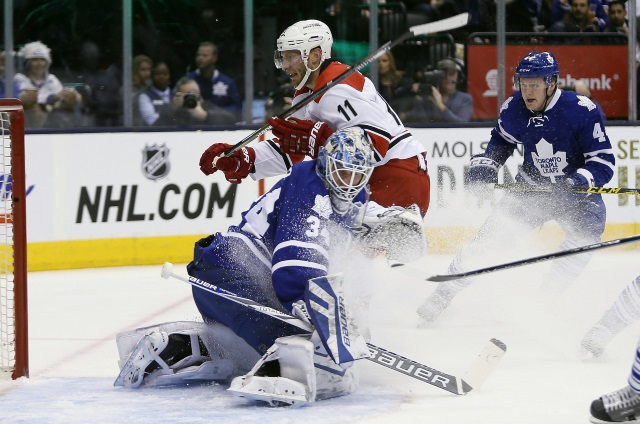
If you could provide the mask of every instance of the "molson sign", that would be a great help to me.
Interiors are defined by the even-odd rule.
[[[509,97],[515,89],[513,81],[517,64],[525,55],[532,51],[551,51],[559,61],[560,79],[560,86],[569,86],[582,79],[589,85],[592,99],[599,103],[608,118],[628,118],[628,62],[626,45],[580,45],[576,46],[560,45],[509,45],[505,47],[506,65],[505,97]],[[497,50],[495,45],[469,45],[467,50],[468,92],[472,95],[474,104],[473,119],[496,119],[498,110],[497,99]]]

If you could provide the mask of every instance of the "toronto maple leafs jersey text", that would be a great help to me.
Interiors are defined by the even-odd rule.
[[[291,173],[277,183],[266,193],[255,201],[248,210],[242,213],[242,220],[239,225],[230,227],[226,236],[240,238],[245,242],[251,251],[263,264],[271,269],[273,286],[279,300],[287,310],[291,310],[291,303],[303,298],[307,282],[311,278],[326,275],[328,270],[330,251],[339,240],[331,241],[338,228],[345,228],[344,219],[333,212],[329,194],[322,180],[317,177],[315,169],[316,160],[304,162],[293,168]],[[365,203],[365,189],[353,201]],[[348,234],[345,229],[342,234]]]
[[[534,114],[526,108],[520,92],[515,93],[504,102],[501,108],[498,123],[491,133],[491,137],[484,154],[502,165],[512,154],[518,144],[522,144],[524,157],[522,168],[517,177],[517,181],[537,185],[545,185],[563,182],[564,177],[573,173],[580,169],[582,174],[586,173],[591,175],[595,186],[603,186],[612,179],[615,163],[615,157],[601,117],[592,101],[586,97],[572,92],[558,89],[544,113]]]

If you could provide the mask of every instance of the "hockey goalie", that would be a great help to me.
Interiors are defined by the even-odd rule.
[[[122,333],[117,338],[121,371],[114,385],[131,388],[215,381],[229,383],[229,392],[248,399],[276,405],[299,405],[351,393],[357,388],[357,361],[371,355],[367,346],[369,332],[366,315],[372,282],[367,273],[371,259],[358,246],[362,245],[400,261],[415,259],[425,254],[426,246],[422,217],[411,209],[381,207],[368,201],[367,183],[373,169],[373,153],[364,131],[356,126],[334,132],[321,149],[317,159],[301,162],[246,210],[239,225],[229,227],[226,233],[216,233],[196,242],[193,261],[186,266],[189,275],[267,307],[296,317],[308,324],[309,332],[197,287],[193,287],[193,298],[204,322],[178,322],[162,324]],[[234,167],[241,158],[219,156],[217,166]]]

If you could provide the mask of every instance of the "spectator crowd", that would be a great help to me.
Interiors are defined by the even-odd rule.
[[[132,57],[132,93],[123,93],[122,72],[114,65],[104,63],[100,49],[96,43],[87,40],[80,48],[81,76],[70,82],[51,72],[52,48],[39,41],[32,41],[20,46],[15,55],[16,72],[12,82],[6,81],[4,75],[5,52],[0,52],[0,97],[5,97],[7,83],[12,85],[13,95],[24,103],[26,124],[30,128],[56,128],[123,125],[123,96],[131,99],[134,126],[234,125],[243,121],[243,100],[238,81],[218,67],[220,51],[215,42],[203,41],[193,51],[194,69],[185,68],[184,74],[175,75],[167,58],[153,58],[142,53]],[[469,122],[473,115],[473,97],[466,92],[466,65],[462,54],[453,54],[431,59],[433,63],[423,64],[418,71],[399,69],[394,53],[390,51],[378,58],[378,87],[381,94],[405,123]],[[617,33],[628,36],[629,27],[625,0],[507,0],[506,5],[507,30],[534,34],[577,33]],[[408,25],[431,22],[464,12],[470,13],[470,22],[466,27],[450,32],[458,46],[464,44],[471,33],[495,32],[495,0],[429,0],[403,2]],[[265,102],[265,117],[274,116],[290,107],[293,88],[276,75],[272,85],[277,86]],[[493,42],[478,36],[474,43]],[[380,13],[394,13],[386,10],[382,1]]]

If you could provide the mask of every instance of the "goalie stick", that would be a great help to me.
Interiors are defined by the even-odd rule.
[[[494,272],[553,259],[594,250],[618,246],[627,243],[640,241],[640,235],[635,235],[629,237],[602,242],[571,249],[560,251],[553,253],[534,257],[503,264],[455,274],[436,275],[426,278],[427,281],[442,282]]]
[[[463,395],[481,386],[506,351],[506,345],[497,339],[491,339],[486,345],[462,378],[439,371],[433,368],[369,343],[367,345],[372,355],[368,360],[414,378],[431,385],[457,395]],[[173,272],[173,264],[165,262],[161,270],[161,277],[167,279],[172,277],[190,284],[194,286],[282,321],[311,333],[314,329],[312,325],[296,317],[240,296],[207,282],[191,276],[187,278]]]
[[[583,194],[617,194],[640,195],[640,189],[634,188],[608,187],[592,187],[588,188],[575,188],[570,190],[573,192]],[[542,187],[530,186],[522,184],[496,184],[495,188],[503,189],[513,191],[540,192],[552,192],[553,190],[548,187]]]
[[[322,95],[332,87],[341,82],[359,70],[365,67],[382,55],[384,53],[397,45],[414,36],[430,34],[455,29],[463,26],[467,24],[469,19],[468,13],[462,13],[452,17],[437,21],[410,27],[409,30],[399,37],[386,43],[331,81],[276,117],[280,119],[286,119],[318,97]],[[262,125],[259,129],[250,134],[223,153],[223,156],[227,157],[248,144],[253,140],[271,129],[270,125],[267,123]]]

